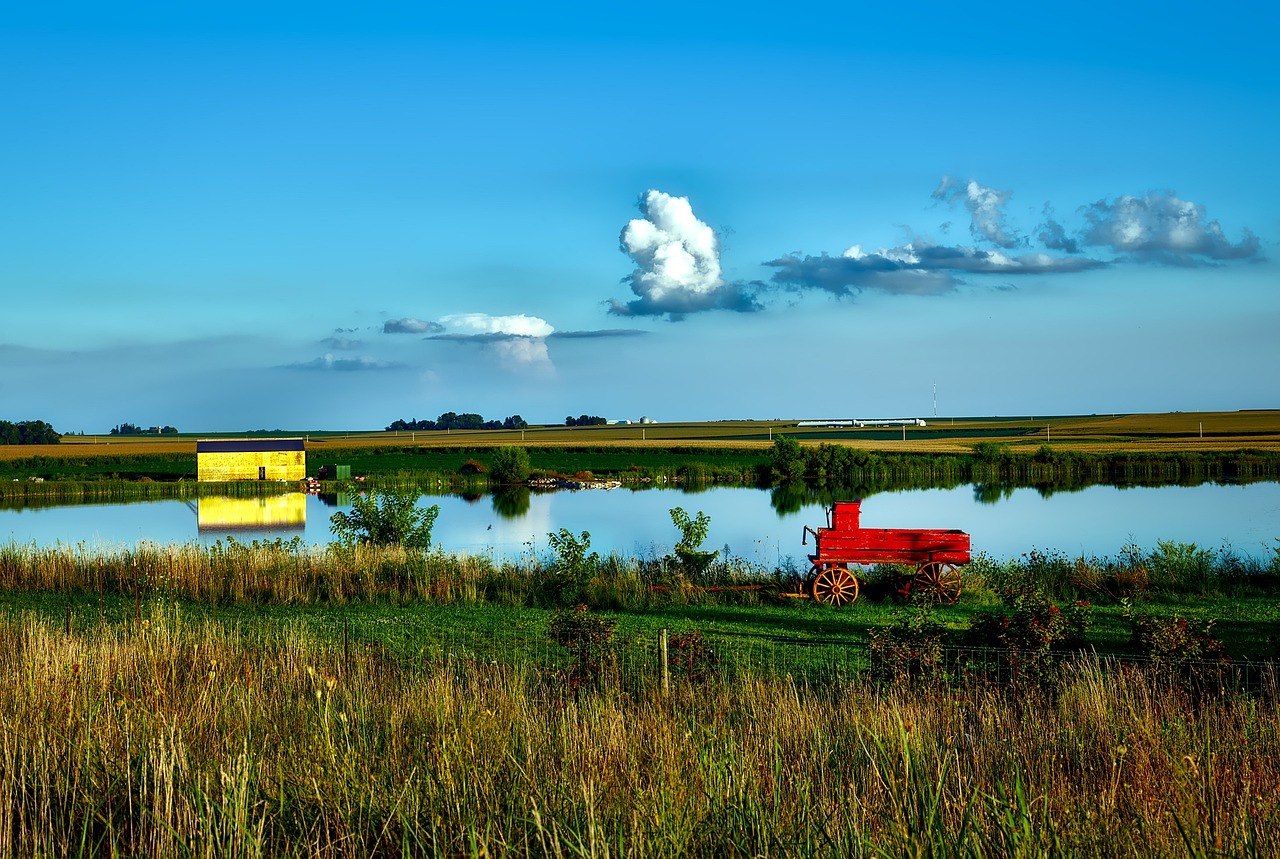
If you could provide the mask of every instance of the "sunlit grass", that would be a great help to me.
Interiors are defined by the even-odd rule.
[[[913,688],[879,691],[858,685],[810,687],[780,678],[745,677],[661,690],[569,692],[554,673],[455,658],[406,663],[360,645],[345,652],[286,624],[195,622],[170,608],[157,608],[137,622],[64,630],[28,615],[0,620],[0,815],[0,855],[258,856],[481,855],[587,856],[1274,855],[1280,848],[1280,721],[1273,696],[1195,700],[1135,676],[1105,674],[1087,660],[1075,666],[1055,696],[1010,698],[998,690]]]

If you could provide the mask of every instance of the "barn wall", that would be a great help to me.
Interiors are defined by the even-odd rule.
[[[266,467],[265,480],[299,481],[305,477],[305,451],[245,451],[241,452],[198,452],[198,481],[260,480],[260,468]]]

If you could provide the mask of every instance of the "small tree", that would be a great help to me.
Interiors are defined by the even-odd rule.
[[[599,565],[599,554],[590,551],[590,533],[583,530],[579,538],[566,528],[562,528],[557,532],[548,533],[548,543],[557,556],[548,572],[546,583],[548,596],[553,603],[562,606],[575,605],[582,602],[585,592]]]
[[[771,460],[771,470],[775,482],[788,482],[804,480],[806,468],[806,461],[804,452],[798,440],[790,436],[780,435],[775,437]]]
[[[497,449],[493,456],[490,472],[492,481],[503,484],[523,483],[528,479],[531,467],[529,455],[525,447],[505,446]]]
[[[702,551],[700,547],[707,537],[710,521],[710,516],[700,510],[692,520],[683,508],[677,507],[668,511],[673,523],[681,532],[681,538],[674,548],[674,552],[679,564],[690,576],[699,577],[703,575],[719,553],[716,551]]]
[[[396,545],[423,550],[430,548],[432,528],[439,513],[439,505],[422,508],[417,507],[418,492],[398,492],[394,490],[372,490],[365,496],[354,494],[351,512],[338,511],[330,517],[332,529],[341,543],[348,545],[355,543],[382,546]]]

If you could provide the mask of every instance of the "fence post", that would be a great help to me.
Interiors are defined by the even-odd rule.
[[[668,650],[669,635],[667,627],[660,630],[659,643],[662,690],[664,695],[668,694],[670,690],[669,655]]]

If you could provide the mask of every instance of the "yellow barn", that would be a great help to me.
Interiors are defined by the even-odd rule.
[[[197,480],[219,482],[247,480],[267,480],[290,481],[302,480],[306,475],[304,440],[299,438],[284,439],[197,440]]]

